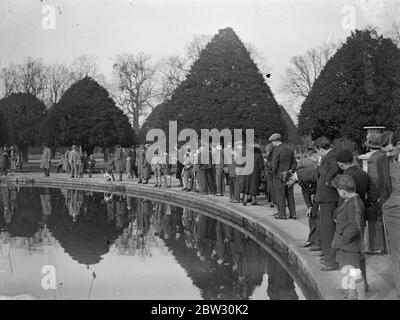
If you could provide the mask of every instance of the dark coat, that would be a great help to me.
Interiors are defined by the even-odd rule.
[[[355,166],[352,166],[343,172],[344,174],[349,175],[354,179],[356,187],[356,192],[360,197],[364,204],[365,208],[369,206],[370,203],[376,203],[379,196],[378,191],[374,183],[371,178],[367,173]]]
[[[377,187],[378,183],[378,172],[377,163],[379,158],[386,155],[380,150],[377,150],[372,154],[368,160],[368,173]]]
[[[8,169],[9,165],[9,156],[7,151],[4,151],[4,149],[2,149],[0,155],[0,169]]]
[[[377,186],[380,198],[380,204],[382,204],[388,200],[392,193],[392,188],[390,176],[390,161],[389,157],[385,156],[378,158],[377,163],[378,182]]]
[[[327,153],[321,160],[318,172],[319,175],[315,200],[320,203],[324,203],[337,202],[339,198],[338,192],[331,184],[332,179],[341,171],[336,160],[336,151],[333,149]]]
[[[254,151],[254,165],[252,173],[246,176],[244,185],[243,190],[244,193],[254,195],[258,195],[259,188],[261,181],[261,174],[264,168],[264,164],[263,157],[261,151],[261,150],[255,148]]]
[[[274,148],[272,158],[272,174],[275,176],[280,177],[280,173],[291,170],[295,170],[297,166],[297,163],[295,158],[294,153],[289,147],[284,144],[280,144],[280,145]]]
[[[315,194],[317,185],[318,177],[318,173],[316,167],[305,167],[307,168],[303,168],[296,170],[296,172],[298,179],[298,183],[302,190],[303,197],[306,204],[308,208],[313,207],[313,205],[312,196]]]
[[[131,168],[127,168],[129,169],[133,169],[136,165],[136,150],[131,148],[128,153],[128,155],[131,159]]]
[[[363,203],[359,195],[355,195],[357,196],[345,200],[339,207],[337,211],[336,220],[336,229],[332,245],[333,248],[339,249],[352,252],[361,252],[362,234],[363,229],[361,228],[364,224],[363,218],[364,214],[364,208]]]

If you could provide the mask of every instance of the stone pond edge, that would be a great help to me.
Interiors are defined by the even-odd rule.
[[[313,299],[336,300],[343,298],[335,284],[339,280],[337,272],[321,273],[319,261],[306,249],[299,247],[299,243],[286,231],[274,224],[270,225],[246,211],[246,207],[240,207],[236,204],[225,203],[212,196],[206,196],[195,193],[187,193],[171,188],[155,188],[151,185],[144,185],[131,182],[110,182],[102,181],[59,178],[6,176],[0,178],[0,184],[8,184],[23,187],[33,187],[67,188],[88,189],[100,192],[104,191],[130,194],[141,197],[173,203],[199,211],[205,214],[216,216],[225,222],[239,229],[265,248],[281,263],[298,284],[306,286],[302,290],[307,290]],[[301,224],[295,220],[290,222]]]

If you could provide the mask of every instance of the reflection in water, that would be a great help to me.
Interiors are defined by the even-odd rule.
[[[39,288],[40,276],[36,271],[35,285],[26,283],[30,269],[13,267],[13,262],[21,266],[28,265],[37,259],[48,264],[57,264],[57,271],[65,280],[62,288],[69,298],[85,298],[82,292],[90,285],[89,295],[93,298],[129,298],[140,299],[147,294],[150,298],[181,299],[195,298],[212,299],[293,299],[304,298],[292,279],[277,261],[252,240],[237,230],[214,219],[187,209],[132,196],[106,193],[102,194],[73,189],[19,188],[1,185],[0,224],[0,242],[1,266],[6,265],[9,272],[2,275],[2,281],[7,283],[6,289],[2,284],[0,295],[19,294],[16,288],[29,288],[21,294],[32,294],[39,298],[54,298]],[[141,280],[157,288],[157,295],[145,286],[140,286]],[[170,279],[170,284],[163,289],[160,281]],[[96,267],[96,271],[89,273],[83,270]],[[55,298],[63,298],[62,293],[60,288]],[[171,287],[177,286],[174,298]]]

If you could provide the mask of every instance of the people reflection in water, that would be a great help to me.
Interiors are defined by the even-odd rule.
[[[115,206],[114,195],[110,193],[105,193],[104,196],[104,200],[106,204],[107,208],[107,221],[108,223],[112,223],[114,221],[115,217]]]
[[[267,293],[271,300],[298,300],[298,296],[295,290],[295,285],[293,280],[287,272],[276,260],[269,256],[267,260],[268,287]]]
[[[121,194],[118,198],[118,200],[116,203],[116,225],[118,229],[123,228],[125,224],[126,210],[126,202],[123,196]]]
[[[1,198],[3,206],[3,210],[4,222],[8,225],[12,222],[12,218],[15,214],[17,210],[17,196],[18,190],[16,187],[12,186],[1,186],[0,191],[1,189]]]
[[[44,192],[40,194],[41,206],[42,206],[43,218],[44,226],[46,227],[48,219],[52,212],[51,201],[51,197],[50,192],[48,188],[44,188],[43,191]]]
[[[210,217],[165,203],[136,198],[130,196],[108,193],[101,195],[104,201],[98,201],[98,196],[85,191],[66,189],[61,190],[65,205],[59,205],[55,194],[46,189],[40,189],[36,194],[37,212],[41,213],[33,218],[38,222],[42,216],[44,227],[37,223],[30,223],[38,228],[29,237],[15,238],[15,246],[23,246],[29,253],[43,245],[55,242],[50,229],[59,243],[76,260],[87,265],[98,263],[103,255],[111,248],[119,255],[136,255],[145,259],[150,258],[155,247],[174,257],[175,261],[185,269],[187,275],[200,290],[203,299],[251,299],[256,287],[262,285],[264,273],[268,274],[268,288],[265,288],[270,299],[298,299],[293,280],[280,264],[261,248],[257,243],[241,232],[230,226]],[[15,217],[26,211],[23,206],[17,207],[17,203],[21,204],[16,190],[1,186],[1,199],[5,223],[10,223],[10,219],[5,217],[11,212],[17,212]],[[57,216],[64,218],[56,220]]]
[[[85,199],[84,198],[85,191],[73,189],[70,189],[62,188],[60,192],[64,195],[65,205],[69,214],[72,218],[72,221],[75,223],[80,212]]]

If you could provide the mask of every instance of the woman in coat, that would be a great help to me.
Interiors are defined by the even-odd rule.
[[[142,173],[142,179],[145,180],[141,183],[146,184],[147,184],[149,179],[151,178],[151,164],[147,161],[146,156],[148,145],[145,145],[143,151],[141,155]]]
[[[259,145],[254,145],[254,154],[253,159],[254,163],[253,170],[250,174],[245,176],[244,184],[243,188],[243,192],[246,196],[243,202],[243,205],[246,205],[246,202],[251,199],[252,205],[259,205],[256,201],[256,197],[258,194],[259,187],[261,182],[261,174],[264,168],[264,163],[261,149]],[[248,150],[249,153],[253,150]]]
[[[40,168],[44,170],[45,177],[49,177],[50,175],[51,156],[51,153],[50,148],[48,148],[47,144],[43,144],[43,150],[41,158]]]
[[[142,183],[143,168],[142,163],[143,145],[140,145],[136,150],[136,158],[135,165],[137,166],[137,170],[138,178],[139,178],[138,183]]]
[[[63,162],[63,166],[62,168],[64,173],[69,173],[71,169],[70,164],[68,159],[70,159],[69,151],[70,152],[69,148],[68,147],[64,154],[64,157],[65,161]]]
[[[122,175],[125,171],[124,154],[121,145],[118,144],[116,147],[115,154],[114,153],[115,159],[114,157],[115,171],[118,175],[119,173],[119,181],[122,181]]]
[[[378,182],[378,188],[380,195],[380,203],[382,206],[382,216],[388,239],[389,252],[392,260],[392,269],[397,296],[400,300],[400,133],[388,131],[383,133],[380,139],[380,145],[385,156],[379,158],[377,162]]]
[[[0,175],[3,176],[3,175],[6,176],[7,174],[7,170],[9,166],[8,164],[9,160],[9,156],[8,154],[7,147],[8,146],[4,145],[3,149],[0,155]]]

